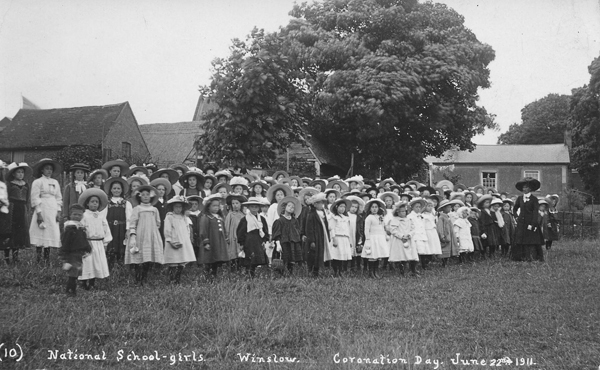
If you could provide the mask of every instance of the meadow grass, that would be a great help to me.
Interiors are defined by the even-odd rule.
[[[170,286],[164,269],[151,269],[148,285],[135,287],[127,268],[115,267],[110,278],[98,281],[96,291],[85,291],[78,287],[78,297],[68,299],[64,292],[66,278],[54,253],[51,267],[38,267],[32,250],[23,251],[20,265],[0,267],[0,341],[7,349],[19,344],[23,349],[23,358],[18,362],[2,357],[0,368],[45,369],[147,368],[152,369],[175,368],[234,369],[257,368],[288,369],[355,369],[374,368],[423,369],[474,369],[490,367],[490,360],[504,358],[530,358],[531,366],[502,365],[503,368],[560,369],[597,369],[600,365],[600,243],[596,241],[564,241],[553,246],[546,263],[513,262],[500,258],[463,265],[453,264],[443,270],[438,264],[418,278],[401,277],[393,271],[385,271],[380,281],[352,273],[341,279],[328,276],[317,280],[309,277],[273,278],[264,270],[252,281],[225,272],[213,282],[205,280],[202,269],[195,266],[186,267],[180,286]],[[339,352],[339,358],[405,359],[407,363],[400,365],[336,364],[333,358]],[[64,353],[69,349],[80,354],[106,354],[107,360],[49,360],[49,349]],[[296,357],[297,363],[254,363],[240,361],[239,353],[259,356]],[[127,354],[150,355],[155,351],[167,357],[156,360],[127,360]],[[450,362],[458,352],[462,359],[478,360],[479,365],[455,365]],[[204,362],[179,361],[179,356],[194,354]],[[427,359],[441,363],[424,364]],[[424,363],[415,364],[418,355]],[[120,352],[125,357],[117,361]]]

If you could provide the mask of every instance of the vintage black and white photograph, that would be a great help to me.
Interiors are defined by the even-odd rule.
[[[97,0],[0,0],[0,369],[395,369],[418,370],[468,369],[598,370],[600,365],[600,0]]]

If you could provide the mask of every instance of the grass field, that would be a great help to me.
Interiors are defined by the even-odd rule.
[[[381,368],[412,369],[479,369],[498,365],[497,359],[511,358],[512,364],[500,363],[502,368],[557,369],[598,369],[600,365],[600,244],[597,240],[557,243],[544,263],[515,263],[501,258],[465,265],[453,264],[444,270],[437,265],[419,278],[401,277],[386,271],[382,280],[373,280],[359,275],[342,278],[269,278],[266,273],[251,282],[225,274],[212,283],[206,281],[197,266],[186,269],[180,286],[169,286],[164,271],[151,270],[149,283],[142,288],[133,286],[126,269],[115,270],[110,278],[97,282],[98,291],[85,291],[79,288],[77,298],[67,298],[64,292],[65,276],[54,259],[55,266],[43,268],[34,264],[34,251],[24,251],[21,265],[0,268],[0,344],[0,369],[182,368],[229,369],[261,368],[280,369],[358,369]],[[105,355],[107,359],[59,359],[70,350],[84,356]],[[281,357],[296,358],[295,363],[267,362],[273,354],[278,362]],[[472,360],[471,365],[451,364],[459,352],[461,360]],[[19,362],[7,357],[20,355],[18,343],[24,354]],[[380,362],[383,355],[384,365],[366,364],[367,360]],[[253,353],[257,362],[261,356],[266,363],[251,363]],[[251,354],[246,363],[237,354]],[[144,358],[158,353],[159,359]],[[60,358],[49,359],[51,352]]]

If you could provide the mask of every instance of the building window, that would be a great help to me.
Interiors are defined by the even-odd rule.
[[[128,159],[131,158],[131,144],[127,142],[122,142],[122,155],[123,157]]]
[[[497,189],[497,172],[487,171],[489,172],[482,172],[481,175],[481,183],[483,187],[488,188],[492,188]]]
[[[105,148],[104,150],[103,148],[103,161],[104,163],[110,161],[112,158],[112,150],[110,149]]]

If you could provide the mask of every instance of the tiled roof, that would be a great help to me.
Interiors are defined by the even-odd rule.
[[[0,138],[0,148],[29,148],[60,147],[70,145],[87,145],[100,144],[104,137],[108,133],[122,111],[127,106],[128,102],[111,105],[37,110],[27,109],[21,109],[15,116],[10,124],[5,127]]]
[[[450,150],[440,157],[428,157],[424,160],[429,163],[439,164],[444,163],[451,163],[455,164],[462,163],[544,163],[567,164],[571,163],[568,148],[565,144],[542,144],[540,145],[477,145],[476,149],[471,152],[465,151]]]
[[[198,122],[180,122],[178,123],[163,123],[139,125],[140,130],[149,149],[154,163],[161,167],[165,167],[174,164],[183,163],[194,150],[194,143],[196,136],[202,132]]]

